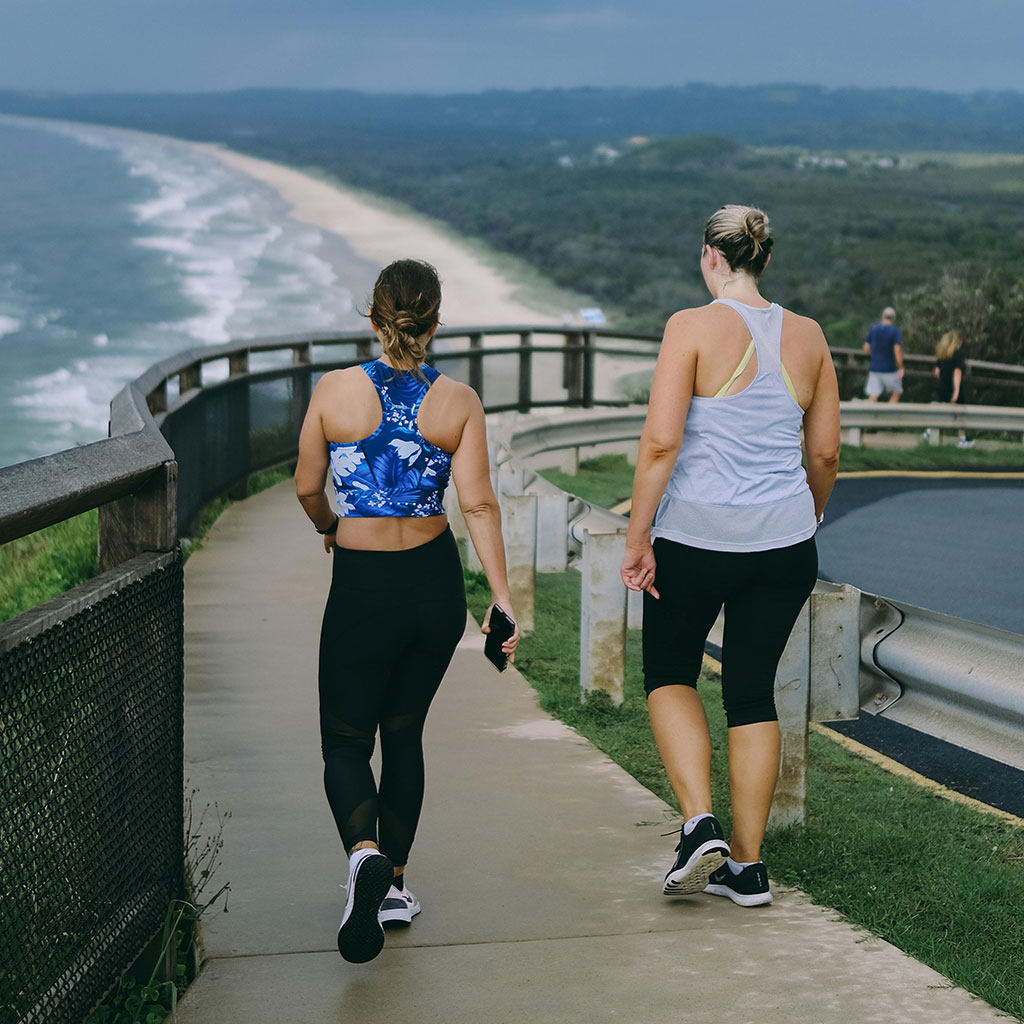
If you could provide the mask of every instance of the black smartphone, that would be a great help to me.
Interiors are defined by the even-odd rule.
[[[502,646],[515,632],[515,621],[498,606],[493,605],[488,623],[490,632],[486,635],[484,652],[486,657],[492,662],[499,671],[504,671],[507,666],[507,655],[502,651]]]

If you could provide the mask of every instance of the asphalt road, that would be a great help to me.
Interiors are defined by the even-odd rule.
[[[1024,479],[874,477],[839,479],[827,508],[826,520],[817,535],[821,577],[851,584],[865,591],[1022,634],[1024,628]],[[830,727],[955,790],[1017,815],[1024,815],[1024,774],[1002,763],[929,736],[883,716],[862,715],[856,722],[829,723]]]
[[[872,477],[839,479],[827,508],[825,521],[817,535],[821,576],[832,581],[849,583],[867,592],[1018,633],[1024,633],[1024,479],[997,480],[973,478]]]

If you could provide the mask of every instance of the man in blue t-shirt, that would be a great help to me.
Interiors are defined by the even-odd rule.
[[[882,314],[882,320],[871,327],[864,344],[864,352],[870,355],[869,371],[865,391],[869,401],[877,401],[884,392],[889,392],[889,402],[898,402],[903,390],[902,381],[904,374],[901,331],[895,324],[895,309],[886,306]]]

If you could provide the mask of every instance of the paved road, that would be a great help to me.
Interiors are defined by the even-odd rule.
[[[888,477],[840,479],[837,483],[818,537],[821,576],[830,580],[849,583],[867,592],[1024,634],[1024,480]]]

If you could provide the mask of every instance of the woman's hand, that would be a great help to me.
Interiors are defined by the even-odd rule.
[[[327,554],[331,554],[337,546],[337,527],[331,532],[323,535],[323,541],[324,549]]]
[[[637,544],[628,544],[620,570],[622,579],[627,588],[634,591],[647,591],[653,598],[660,598],[659,592],[654,585],[656,564],[651,542],[647,541]]]
[[[481,628],[481,632],[486,635],[490,632],[489,623],[492,611],[496,604],[512,619],[515,626],[514,633],[502,644],[502,650],[508,657],[510,663],[514,663],[514,653],[520,639],[520,632],[517,620],[512,610],[510,600],[493,601],[486,611]]]

